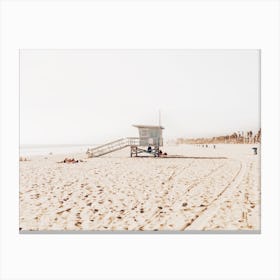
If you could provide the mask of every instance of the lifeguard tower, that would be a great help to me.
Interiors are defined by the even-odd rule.
[[[131,157],[133,156],[137,156],[141,153],[149,153],[154,155],[155,156],[159,156],[160,154],[160,147],[163,146],[162,130],[165,128],[161,126],[143,125],[132,125],[137,128],[138,128],[139,134],[139,141],[138,145],[131,145]]]
[[[165,128],[160,125],[158,126],[150,125],[132,125],[138,129],[139,133],[139,137],[132,137],[122,138],[91,149],[88,149],[87,154],[89,158],[101,156],[130,146],[130,157],[136,156],[136,157],[143,153],[151,155],[155,157],[159,157],[161,153],[160,148],[163,144],[162,131]]]

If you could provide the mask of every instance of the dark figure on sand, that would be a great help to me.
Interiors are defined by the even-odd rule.
[[[62,161],[56,163],[74,163],[85,162],[82,160],[76,160],[73,158],[66,158]]]

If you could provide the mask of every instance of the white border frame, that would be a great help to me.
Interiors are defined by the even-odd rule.
[[[204,1],[107,1],[38,1],[1,1],[1,194],[1,278],[6,279],[145,279],[279,279],[279,204],[279,62],[279,1],[266,0]],[[18,49],[25,48],[91,48],[95,49],[126,48],[157,48],[175,49],[181,48],[194,49],[199,48],[262,49],[262,222],[262,233],[258,235],[90,235],[18,235],[18,179],[18,98],[18,78],[17,59]]]

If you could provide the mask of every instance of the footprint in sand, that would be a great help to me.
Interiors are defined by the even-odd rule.
[[[75,226],[80,227],[82,224],[82,222],[78,221],[75,223]]]

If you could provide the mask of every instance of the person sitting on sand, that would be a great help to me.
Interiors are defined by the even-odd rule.
[[[150,152],[151,154],[152,150],[151,145],[150,147],[149,145],[147,150],[149,154]]]

